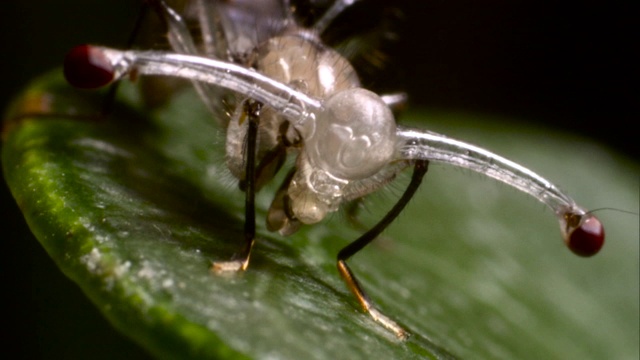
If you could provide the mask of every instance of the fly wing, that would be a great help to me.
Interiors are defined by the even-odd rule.
[[[236,63],[244,66],[251,67],[256,47],[261,43],[281,32],[288,26],[292,25],[291,16],[287,5],[282,0],[237,0],[227,1],[205,0],[194,0],[188,2],[183,12],[185,21],[196,26],[200,33],[200,39],[195,38],[198,49],[197,53],[191,52],[190,54],[208,57]],[[199,96],[225,128],[237,105],[238,97],[232,93],[214,86],[203,84],[194,84]]]
[[[210,8],[215,8],[216,14],[219,18],[220,29],[224,29],[224,35],[227,46],[228,55],[232,57],[232,61],[241,63],[245,61],[248,55],[254,52],[256,46],[284,31],[286,27],[294,24],[291,17],[291,13],[283,0],[241,0],[227,1],[199,0],[215,4]]]
[[[356,2],[337,17],[321,34],[323,42],[343,55],[357,70],[364,87],[377,93],[396,92],[402,88],[402,84],[398,82],[401,72],[393,61],[398,57],[393,55],[399,48],[405,22],[403,10],[408,8],[408,0],[363,0]]]

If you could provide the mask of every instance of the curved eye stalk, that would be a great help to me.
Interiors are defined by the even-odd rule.
[[[397,127],[389,109],[379,96],[365,89],[349,89],[325,99],[316,99],[250,69],[234,64],[208,58],[163,52],[143,51],[123,51],[88,45],[81,45],[71,50],[65,59],[64,74],[70,85],[86,89],[102,87],[127,75],[159,75],[185,78],[226,88],[268,105],[290,121],[300,132],[305,140],[305,150],[315,170],[323,171],[336,183],[348,183],[373,176],[389,163],[401,160],[425,160],[444,163],[469,169],[503,182],[531,195],[552,209],[559,219],[565,244],[575,254],[586,257],[595,255],[604,245],[604,228],[597,218],[577,205],[571,198],[548,181],[530,170],[484,149],[431,132]]]

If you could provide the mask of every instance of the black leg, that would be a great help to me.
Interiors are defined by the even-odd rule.
[[[269,208],[267,216],[267,229],[273,232],[277,232],[284,236],[290,235],[294,233],[299,229],[301,225],[300,221],[296,219],[290,207],[290,203],[288,193],[289,186],[297,170],[296,167],[292,167],[277,191]]]
[[[408,337],[408,333],[392,320],[383,314],[376,308],[363,289],[361,285],[347,264],[346,261],[374,240],[401,212],[418,189],[428,168],[428,161],[424,160],[419,160],[415,163],[412,179],[402,196],[390,211],[372,228],[360,237],[341,250],[338,254],[337,259],[338,270],[345,281],[348,287],[356,297],[365,311],[369,312],[373,319],[395,333],[398,337],[403,339]]]
[[[135,22],[134,27],[129,36],[125,45],[125,48],[128,49],[132,48],[140,32],[143,23],[147,13],[149,6],[145,0],[141,6]],[[102,108],[102,114],[110,114],[113,108],[115,102],[115,98],[120,82],[121,81],[117,81],[110,85],[108,90],[103,101]]]
[[[245,146],[246,167],[244,185],[245,183],[245,214],[244,243],[241,252],[235,256],[232,260],[223,262],[214,262],[213,266],[213,270],[217,272],[239,271],[244,270],[248,267],[251,250],[255,242],[255,184],[256,167],[255,164],[260,110],[262,105],[261,103],[249,99],[244,102],[244,113],[247,117],[248,125],[247,136]]]

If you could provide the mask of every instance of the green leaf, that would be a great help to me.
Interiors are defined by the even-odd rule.
[[[61,270],[77,283],[114,326],[159,357],[188,358],[450,358],[546,358],[619,359],[638,358],[638,216],[607,210],[598,213],[608,232],[604,251],[590,260],[576,257],[563,247],[554,215],[521,193],[472,173],[432,164],[422,189],[384,236],[349,261],[379,308],[413,333],[407,342],[401,342],[364,314],[339,277],[334,263],[337,252],[361,233],[339,215],[287,238],[268,232],[262,224],[277,181],[258,195],[258,239],[248,271],[223,277],[210,273],[210,262],[229,259],[242,242],[243,196],[224,166],[224,133],[190,90],[175,96],[167,106],[154,111],[144,109],[136,89],[127,85],[112,115],[105,119],[68,114],[91,114],[100,103],[101,94],[76,92],[65,87],[57,76],[50,76],[32,85],[13,105],[6,118],[2,159],[6,180],[31,229]],[[402,120],[484,146],[532,168],[567,188],[580,204],[589,208],[610,207],[638,212],[638,164],[582,139],[496,119],[424,111],[407,114]],[[393,203],[404,185],[395,185],[366,201],[361,221],[372,225]]]

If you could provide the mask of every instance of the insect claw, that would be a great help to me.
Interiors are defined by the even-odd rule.
[[[408,339],[411,334],[405,330],[399,325],[388,317],[383,314],[375,308],[371,307],[372,308],[367,309],[371,317],[377,322],[396,335],[399,339],[403,341]]]
[[[233,260],[217,262],[213,262],[211,267],[211,271],[218,274],[228,273],[235,272],[243,271],[247,269],[249,262],[249,258]]]
[[[245,240],[246,242],[244,247],[241,253],[235,255],[231,260],[225,261],[220,261],[212,262],[212,266],[210,270],[215,273],[219,274],[230,273],[245,271],[248,267],[252,248],[255,243],[254,232],[256,231],[252,229],[250,233],[246,234]],[[255,223],[251,222],[249,228],[253,228],[255,225]]]

